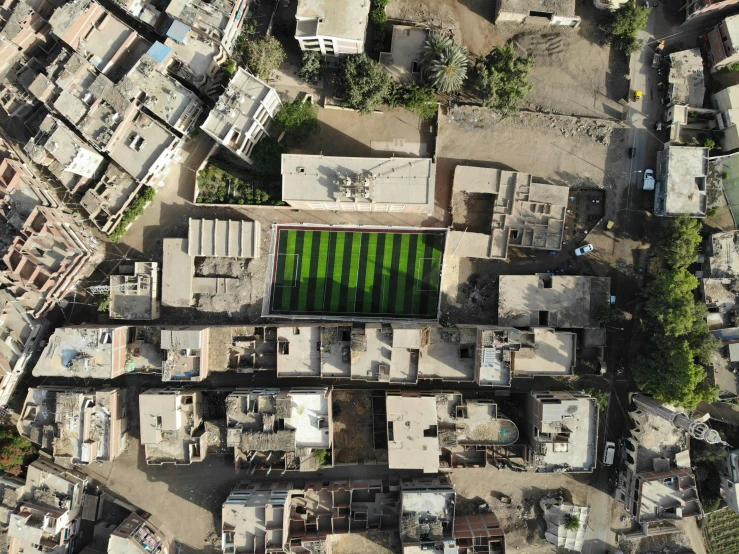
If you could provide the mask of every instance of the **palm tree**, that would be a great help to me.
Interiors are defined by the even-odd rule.
[[[450,93],[458,90],[462,87],[466,77],[469,60],[469,55],[466,48],[452,41],[429,65],[429,77],[432,84],[438,91],[445,93]]]
[[[432,61],[438,58],[443,52],[443,51],[454,43],[448,35],[437,31],[431,31],[428,36],[424,44],[424,51],[422,61],[423,67],[428,67]]]

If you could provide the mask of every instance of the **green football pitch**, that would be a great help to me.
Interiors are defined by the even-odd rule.
[[[271,294],[270,312],[274,314],[322,314],[384,316],[423,318],[436,318],[440,289],[441,260],[445,237],[445,231],[400,231],[386,232],[351,230],[347,231],[278,227]]]

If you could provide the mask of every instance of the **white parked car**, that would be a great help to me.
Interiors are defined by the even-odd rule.
[[[643,190],[654,190],[655,186],[655,180],[653,170],[648,169],[644,171],[644,179]]]
[[[591,244],[585,244],[574,251],[576,256],[581,256],[588,253],[593,251],[594,249],[593,245]]]
[[[615,443],[608,440],[605,444],[603,459],[603,465],[608,466],[612,465],[614,461],[615,453]]]

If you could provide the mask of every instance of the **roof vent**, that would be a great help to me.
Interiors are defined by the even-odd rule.
[[[297,172],[300,174],[305,174],[305,168],[303,167],[297,167]]]

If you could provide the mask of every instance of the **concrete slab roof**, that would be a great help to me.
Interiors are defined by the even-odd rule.
[[[706,215],[706,179],[708,168],[709,149],[701,147],[675,146],[668,145],[662,153],[662,160],[663,169],[661,177],[665,184],[665,211],[667,215],[677,215],[681,214],[694,215]]]
[[[725,232],[712,234],[710,238],[710,252],[706,259],[708,267],[704,267],[704,277],[713,279],[726,278],[733,278],[739,276],[739,231],[732,230]]]
[[[254,221],[194,219],[190,217],[189,224],[188,255],[195,256],[250,258],[259,257],[261,253],[260,247],[261,239],[261,227],[259,223]]]
[[[504,12],[529,15],[532,12],[537,12],[550,13],[557,16],[574,17],[576,4],[575,0],[500,0],[500,11]]]
[[[167,129],[152,118],[139,111],[133,118],[127,121],[123,127],[119,129],[119,137],[109,151],[110,157],[137,180],[143,179],[152,167],[159,159],[161,155],[179,139]]]
[[[671,64],[668,79],[672,89],[672,103],[685,104],[697,108],[703,108],[706,90],[703,59],[699,47],[670,54]]]
[[[435,187],[435,163],[430,158],[374,158],[336,157],[316,155],[282,154],[283,200],[287,201],[294,200],[326,202],[346,201],[407,204],[418,204],[433,207]],[[341,192],[341,186],[346,178],[366,179],[369,185],[369,197],[348,197]]]
[[[438,473],[439,463],[440,450],[437,430],[438,426],[436,400],[434,396],[409,397],[393,395],[386,398],[388,431],[388,464],[391,469],[420,469],[427,473]]]
[[[188,239],[166,238],[163,241],[163,267],[162,290],[162,305],[168,307],[190,307],[192,299],[192,281],[193,273],[192,260],[188,252]]]
[[[394,24],[392,32],[391,51],[380,54],[380,60],[389,72],[398,80],[404,82],[411,81],[420,76],[420,69],[413,64],[420,63],[423,55],[424,44],[427,36],[427,30],[422,28]]]
[[[499,282],[498,324],[504,326],[522,327],[535,326],[548,326],[556,328],[576,328],[599,327],[598,311],[610,305],[610,278],[602,277],[537,274],[521,276],[501,275]]]
[[[302,20],[317,21],[317,32],[309,36],[321,36],[341,38],[364,41],[370,7],[370,0],[346,0],[340,3],[333,0],[298,0],[296,19],[300,22]],[[300,26],[297,32],[299,37]]]

